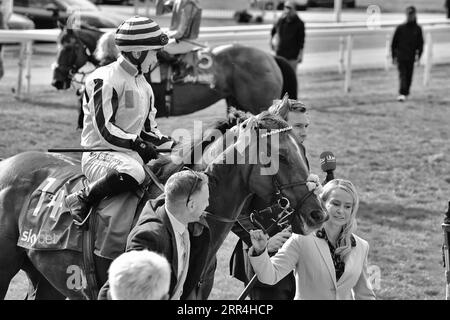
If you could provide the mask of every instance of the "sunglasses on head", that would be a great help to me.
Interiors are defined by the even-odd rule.
[[[199,181],[203,181],[202,179],[197,172],[187,167],[184,167],[183,170],[187,170],[191,172],[195,175],[195,179],[194,182],[191,187],[190,191],[186,200],[186,207],[189,201],[190,201],[190,197],[191,197],[193,193],[197,188]]]

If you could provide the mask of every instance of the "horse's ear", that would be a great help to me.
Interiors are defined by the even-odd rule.
[[[287,94],[286,92],[282,100],[275,100],[273,105],[270,107],[268,111],[273,114],[276,115],[280,116],[283,120],[287,121],[290,108],[290,104],[288,92]]]
[[[252,135],[255,134],[255,130],[257,129],[258,123],[257,118],[253,115],[247,119],[243,122],[239,124],[238,130],[238,138],[235,145],[237,151],[242,154],[251,142],[252,138]]]

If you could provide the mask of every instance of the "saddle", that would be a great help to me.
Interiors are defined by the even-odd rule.
[[[83,252],[83,230],[75,225],[71,215],[63,200],[65,196],[81,189],[88,184],[86,177],[81,173],[79,167],[68,166],[56,171],[46,178],[32,194],[28,204],[24,205],[25,214],[19,224],[19,237],[17,245],[26,249],[41,250],[71,250],[79,252]],[[95,231],[94,253],[102,258],[113,259],[125,251],[127,237],[139,213],[138,207],[142,208],[147,200],[146,193],[142,188],[135,192],[128,192],[112,197],[105,198],[96,206],[91,209],[97,211],[91,215],[95,220]]]

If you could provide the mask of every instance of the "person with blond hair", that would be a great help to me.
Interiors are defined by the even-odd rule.
[[[112,300],[167,300],[169,296],[169,288],[171,276],[171,271],[170,266],[166,258],[158,253],[146,250],[137,251],[135,250],[124,253],[114,260],[110,265],[108,278],[110,286],[110,294]]]
[[[296,290],[295,299],[334,300],[367,299],[375,299],[375,294],[369,280],[367,265],[369,246],[368,242],[359,237],[354,233],[357,227],[356,216],[359,206],[359,198],[355,187],[350,181],[341,179],[333,179],[324,186],[321,196],[329,215],[329,219],[324,224],[322,229],[306,236],[294,234],[284,244],[277,254],[270,258],[267,251],[267,235],[261,230],[254,230],[250,231],[252,246],[249,251],[250,262],[259,280],[264,283],[273,285],[294,269],[296,281]]]

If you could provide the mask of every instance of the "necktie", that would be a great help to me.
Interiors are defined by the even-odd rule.
[[[180,277],[182,277],[185,270],[188,266],[188,262],[189,244],[189,233],[187,229],[183,232],[182,237],[182,246],[183,248],[182,261],[180,265],[183,268],[180,274]]]

